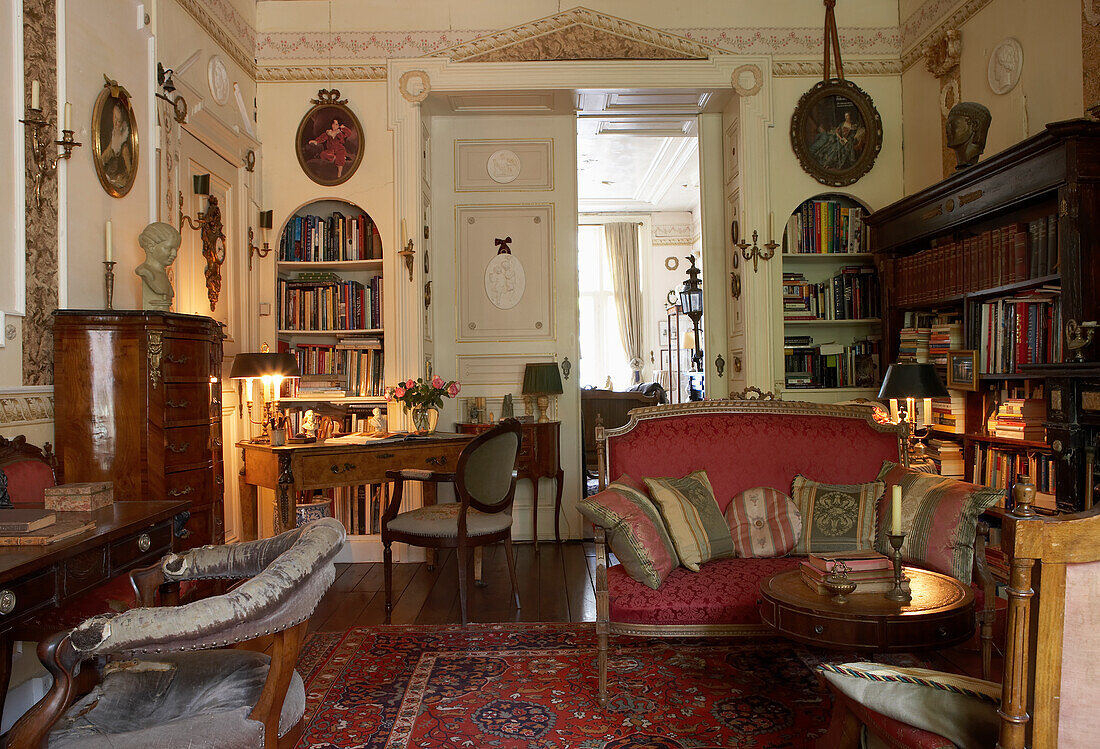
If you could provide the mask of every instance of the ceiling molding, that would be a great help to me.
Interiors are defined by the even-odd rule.
[[[198,24],[251,78],[256,79],[257,67],[255,60],[255,37],[247,38],[243,40],[229,33],[210,11],[210,7],[221,7],[222,3],[216,2],[212,4],[207,0],[175,0]],[[240,19],[246,28],[250,30],[246,22]]]
[[[257,68],[256,81],[324,81],[329,80],[352,81],[386,81],[388,68],[384,65],[338,65],[330,67],[326,65],[301,65],[295,66],[261,65]]]
[[[633,197],[637,200],[656,205],[660,204],[691,159],[698,159],[698,138],[666,138],[639,184]]]
[[[902,72],[902,65],[898,58],[879,60],[848,60],[844,62],[844,71],[846,76],[886,76],[897,75]],[[776,77],[814,77],[819,78],[823,76],[823,62],[819,60],[808,60],[774,60],[772,66],[772,74]]]
[[[926,46],[934,39],[942,35],[948,30],[960,28],[992,0],[966,0],[952,11],[948,12],[959,0],[927,0],[902,26],[902,45],[901,64],[903,72],[923,60]]]

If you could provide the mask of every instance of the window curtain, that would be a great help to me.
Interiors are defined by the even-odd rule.
[[[631,222],[605,223],[605,242],[608,252],[613,283],[614,297],[618,315],[620,334],[632,374],[632,383],[638,383],[643,365],[642,352],[642,319],[638,238],[638,224]]]

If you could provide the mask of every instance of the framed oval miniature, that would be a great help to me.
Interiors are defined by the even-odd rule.
[[[95,102],[92,115],[91,132],[93,161],[99,181],[108,194],[117,198],[124,197],[132,187],[137,176],[139,151],[138,132],[136,119],[127,90],[116,82],[108,79]]]
[[[872,168],[882,145],[882,125],[880,117],[869,95],[853,83],[840,79],[831,79],[818,83],[801,97],[792,117],[790,131],[792,147],[803,169],[823,185],[844,186],[856,182]]]
[[[318,98],[311,101],[314,105],[300,121],[295,140],[296,154],[301,167],[308,177],[316,183],[327,186],[339,185],[348,180],[355,172],[361,163],[363,154],[363,131],[360,122],[336,89],[328,90],[321,89],[318,93]]]

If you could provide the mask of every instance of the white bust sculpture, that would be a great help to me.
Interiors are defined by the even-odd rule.
[[[174,292],[166,270],[175,261],[181,241],[180,233],[171,225],[160,222],[149,223],[139,236],[139,243],[146,255],[146,260],[135,269],[135,273],[142,278],[142,308],[147,309],[167,311],[171,308],[174,296]]]
[[[369,418],[368,425],[374,434],[384,434],[387,430],[387,419],[383,414],[381,408],[373,408],[373,416]]]

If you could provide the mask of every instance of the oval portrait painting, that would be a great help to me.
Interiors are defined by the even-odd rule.
[[[362,127],[354,114],[346,105],[346,101],[334,101],[339,95],[339,91],[333,91],[332,101],[315,101],[315,106],[306,113],[299,126],[296,137],[296,150],[299,162],[304,172],[316,183],[328,186],[338,185],[348,180],[359,166],[363,156]]]
[[[817,84],[801,98],[792,117],[790,134],[792,147],[804,170],[824,185],[842,186],[854,183],[871,169],[881,148],[882,136],[881,120],[870,97],[859,87],[845,80],[831,79]]]
[[[91,134],[93,162],[100,182],[107,193],[116,198],[124,197],[133,186],[137,175],[139,148],[136,119],[127,90],[110,80],[98,95],[93,109]]]

